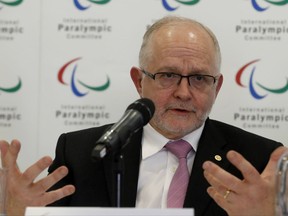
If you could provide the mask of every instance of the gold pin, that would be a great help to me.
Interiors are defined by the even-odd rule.
[[[215,155],[214,159],[215,157],[215,160],[220,161],[222,160],[222,157],[219,155]]]

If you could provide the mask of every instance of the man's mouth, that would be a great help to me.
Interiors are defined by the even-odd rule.
[[[187,114],[191,112],[191,111],[186,110],[184,109],[174,108],[169,110],[173,111],[171,112],[175,112],[179,114]]]

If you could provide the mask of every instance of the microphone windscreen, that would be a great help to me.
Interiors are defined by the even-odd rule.
[[[145,125],[149,122],[153,115],[155,111],[155,106],[151,99],[146,98],[142,98],[137,100],[136,101],[128,106],[127,110],[131,109],[139,111],[142,115],[144,123],[143,121],[144,126]]]

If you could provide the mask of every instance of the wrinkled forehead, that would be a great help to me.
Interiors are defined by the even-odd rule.
[[[187,43],[189,46],[189,43],[199,43],[205,45],[210,46],[215,48],[213,37],[209,34],[204,27],[197,23],[190,23],[186,22],[182,23],[178,23],[174,22],[176,23],[170,23],[163,26],[154,32],[151,36],[152,36],[151,41],[162,43],[166,41],[167,42],[171,41],[172,42]]]
[[[154,51],[159,50],[165,49],[168,47],[182,47],[195,50],[199,50],[206,53],[211,56],[215,65],[217,69],[215,70],[220,70],[221,58],[220,49],[217,40],[214,35],[211,31],[203,26],[199,23],[189,22],[173,22],[162,26],[159,29],[155,30],[151,36],[150,41],[152,46],[150,48],[154,49]]]

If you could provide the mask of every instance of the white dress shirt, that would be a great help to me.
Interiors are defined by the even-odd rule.
[[[167,195],[170,183],[176,170],[178,166],[178,159],[175,155],[163,148],[169,140],[160,134],[153,128],[148,123],[144,128],[143,132],[142,143],[142,158],[140,166],[137,195],[136,204],[137,208],[167,208]],[[196,130],[182,138],[191,144],[194,150],[189,153],[187,157],[187,162],[190,174],[192,167],[196,151],[198,146],[198,142],[202,133],[204,127],[204,123],[200,128]]]

